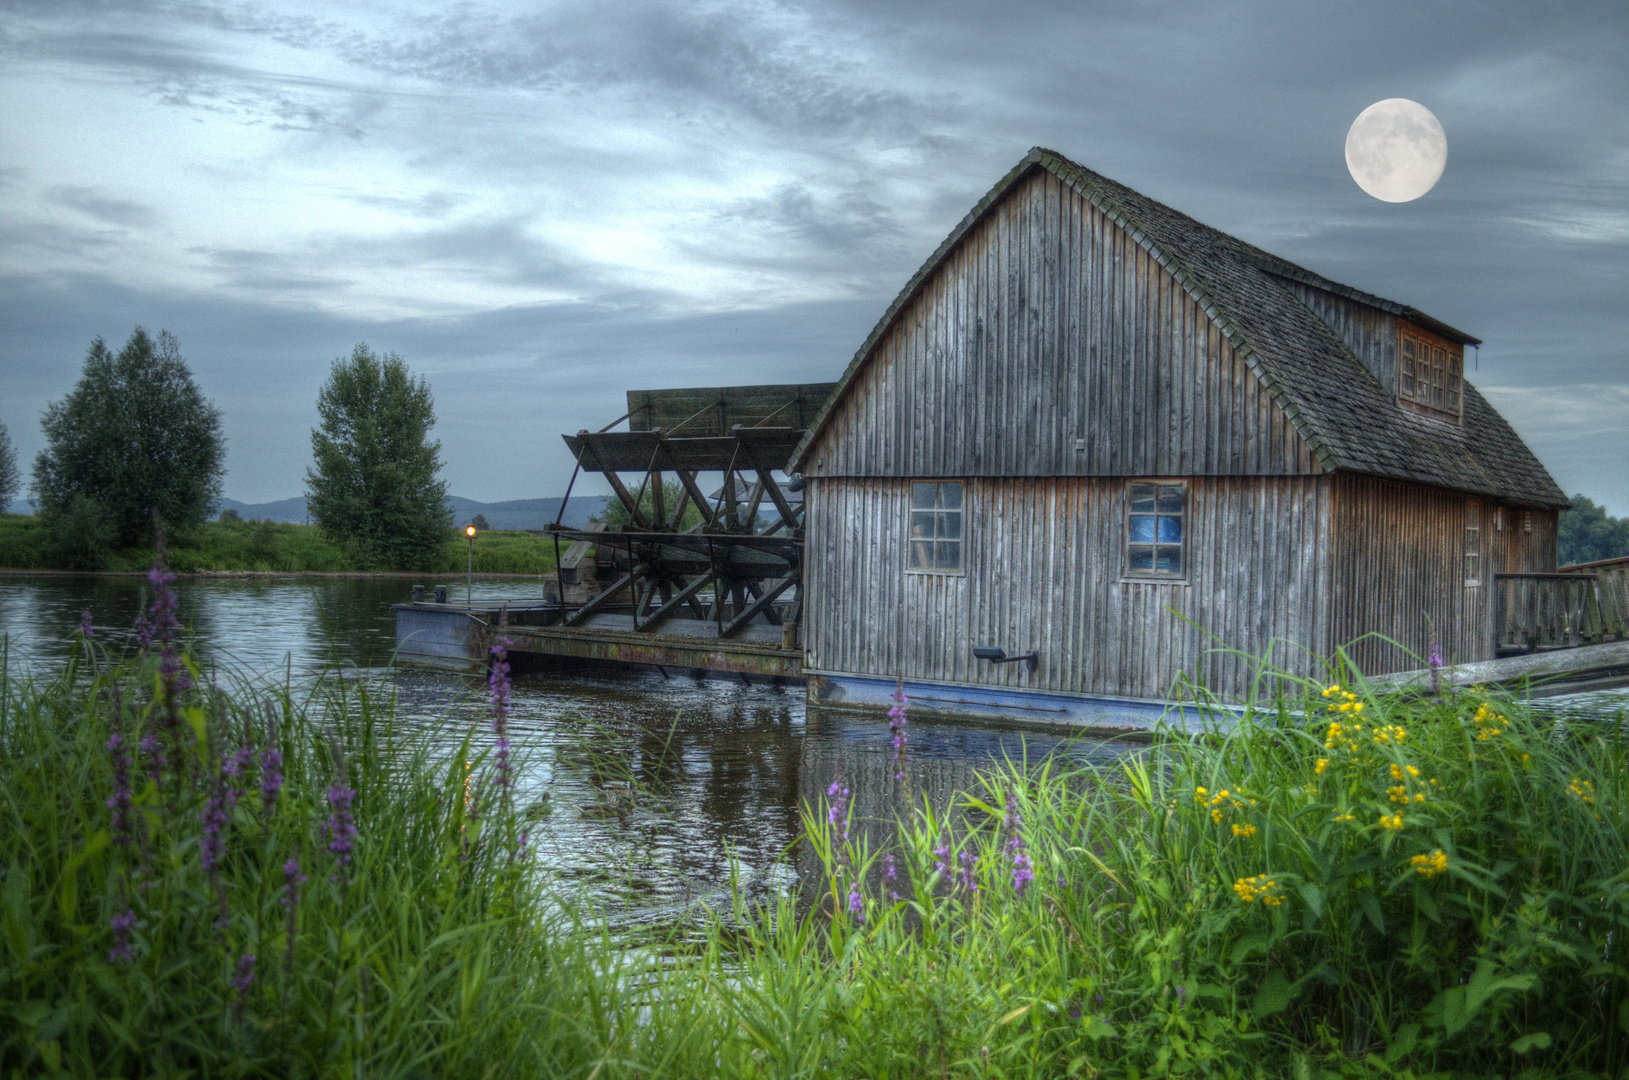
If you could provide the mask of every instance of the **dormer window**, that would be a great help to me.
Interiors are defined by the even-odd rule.
[[[1398,403],[1405,410],[1456,423],[1460,422],[1462,414],[1462,381],[1463,345],[1452,342],[1407,323],[1400,323],[1398,357]]]

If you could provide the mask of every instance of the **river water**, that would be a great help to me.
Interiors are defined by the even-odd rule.
[[[791,853],[804,809],[838,775],[854,790],[857,814],[887,820],[904,805],[892,771],[890,733],[882,719],[805,708],[802,686],[746,686],[731,678],[663,677],[657,672],[596,670],[590,673],[515,675],[510,731],[523,766],[516,789],[541,860],[614,922],[679,920],[694,903],[728,906],[732,856],[746,897],[765,897],[797,887],[799,859]],[[395,628],[391,604],[407,601],[413,584],[447,584],[461,597],[464,581],[423,578],[183,578],[174,585],[197,658],[225,685],[289,686],[304,693],[325,673],[366,680],[396,695],[399,717],[430,727],[452,752],[467,734],[480,746],[490,741],[483,678],[390,667]],[[90,610],[99,642],[133,649],[133,623],[151,598],[144,577],[0,574],[0,628],[6,636],[8,670],[44,678],[59,669],[82,611]],[[910,725],[911,787],[941,806],[975,782],[974,770],[1006,757],[1110,758],[1123,749],[1110,744],[997,728],[916,721]],[[538,596],[538,578],[476,581],[474,598]]]

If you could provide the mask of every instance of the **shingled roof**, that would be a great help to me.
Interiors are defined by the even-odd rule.
[[[1438,422],[1407,413],[1329,326],[1296,297],[1286,283],[1294,280],[1370,305],[1455,341],[1477,345],[1477,340],[1416,310],[1336,283],[1219,231],[1045,149],[1036,147],[973,208],[899,294],[862,346],[789,461],[788,469],[799,467],[892,324],[964,238],[1024,178],[1040,168],[1052,173],[1122,227],[1178,280],[1222,330],[1308,444],[1323,468],[1426,484],[1526,505],[1562,507],[1570,501],[1510,426],[1467,381],[1462,425]]]

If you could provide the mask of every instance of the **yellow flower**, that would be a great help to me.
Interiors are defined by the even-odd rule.
[[[1249,824],[1240,825],[1236,823],[1231,826],[1233,835],[1238,837],[1249,838],[1254,836],[1258,830],[1256,826]]]
[[[1318,758],[1315,764],[1315,775],[1322,775],[1325,771],[1329,763],[1329,758]]]
[[[1354,713],[1361,713],[1365,707],[1365,703],[1361,702],[1353,702],[1351,708]]]
[[[1398,803],[1407,804],[1409,800],[1405,785],[1400,784],[1386,789],[1391,802]]]
[[[1325,689],[1321,695],[1327,698],[1335,694],[1341,692],[1342,688],[1339,684],[1334,684]]]
[[[1401,830],[1404,826],[1403,817],[1400,811],[1388,816],[1383,814],[1380,818],[1380,825],[1387,830]]]
[[[1208,790],[1204,787],[1196,787],[1194,795],[1195,801],[1203,804],[1206,800],[1208,796]]]
[[[1411,857],[1411,865],[1416,872],[1427,878],[1434,877],[1445,872],[1448,859],[1443,849],[1437,849],[1428,855],[1416,855]]]
[[[1214,823],[1219,824],[1223,821],[1223,812],[1220,808],[1211,810],[1211,817]]]
[[[1333,820],[1337,822],[1343,822],[1356,820],[1355,814],[1350,813],[1344,813],[1346,814],[1337,815]]]
[[[1419,774],[1419,769],[1413,765],[1403,766],[1394,763],[1390,765],[1390,774],[1394,780],[1403,781],[1405,777],[1412,778],[1418,778]]]
[[[1569,793],[1577,797],[1587,805],[1593,806],[1596,802],[1592,781],[1575,778],[1569,781],[1567,789]]]
[[[1375,728],[1372,737],[1375,743],[1388,746],[1399,745],[1407,738],[1407,730],[1399,725],[1382,725]]]
[[[1417,803],[1424,802],[1426,797],[1423,792],[1418,792],[1413,796],[1413,801]]]
[[[1281,897],[1277,894],[1278,882],[1269,875],[1264,874],[1249,878],[1239,878],[1232,887],[1241,901],[1248,904],[1259,900],[1266,906],[1276,907],[1282,903]]]

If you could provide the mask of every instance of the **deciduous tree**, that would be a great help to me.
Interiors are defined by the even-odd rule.
[[[310,514],[328,536],[353,546],[367,562],[399,568],[430,568],[440,560],[452,529],[445,484],[438,479],[440,443],[428,438],[435,421],[430,387],[422,378],[415,380],[404,361],[393,353],[377,355],[361,342],[349,357],[337,359],[317,401],[321,425],[311,431],[314,465],[306,472]]]
[[[113,544],[131,546],[151,538],[155,511],[171,529],[183,529],[204,521],[220,497],[224,466],[224,447],[219,410],[200,393],[172,335],[162,331],[155,341],[139,326],[115,356],[100,337],[91,343],[79,382],[64,400],[49,404],[41,421],[48,446],[35,459],[33,486],[38,508],[48,518],[62,519],[73,508],[75,521],[96,509],[105,516]]]
[[[0,422],[0,511],[4,511],[5,507],[19,494],[21,480],[17,462],[15,449],[5,425]]]

